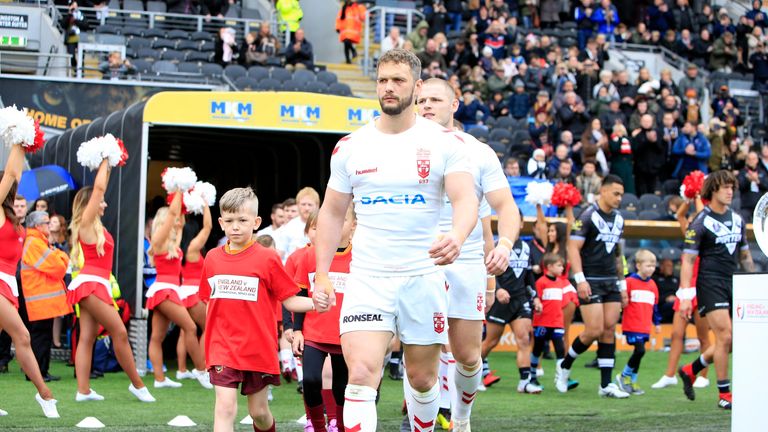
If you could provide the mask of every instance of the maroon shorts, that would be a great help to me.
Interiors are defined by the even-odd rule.
[[[208,369],[210,376],[210,382],[216,386],[231,388],[241,388],[241,395],[249,395],[257,393],[269,385],[276,386],[280,386],[280,380],[279,375],[266,374],[255,371],[243,371],[223,366],[213,366]]]

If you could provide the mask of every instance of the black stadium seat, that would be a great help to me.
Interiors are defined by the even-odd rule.
[[[160,51],[154,49],[148,48],[139,48],[138,51],[138,57],[144,59],[158,59],[160,56]]]
[[[497,122],[496,127],[490,131],[489,138],[487,139],[494,141],[499,141],[505,145],[510,144],[512,141],[513,135],[509,130],[505,128],[499,127]]]
[[[155,62],[152,67],[152,70],[157,73],[174,73],[179,71],[175,63],[169,61],[161,60]]]
[[[638,217],[639,220],[657,220],[659,219],[661,215],[658,210],[652,209],[648,209],[650,210],[643,210],[639,212]]]
[[[175,50],[165,50],[161,55],[162,59],[172,61],[179,62],[183,62],[186,58],[186,54],[183,52]]]
[[[622,198],[620,208],[629,210],[633,212],[639,210],[639,201],[636,195],[629,193],[625,193]]]
[[[301,82],[305,82],[316,81],[316,77],[313,71],[302,69],[294,70],[292,78],[297,81]]]
[[[204,31],[198,31],[190,34],[190,39],[198,41],[209,41],[213,42],[215,38],[214,37],[211,33]]]
[[[281,82],[287,81],[293,77],[290,71],[283,68],[276,67],[271,70],[270,74],[270,78],[277,80]]]
[[[319,93],[324,94],[328,93],[328,87],[325,83],[316,81],[311,81],[306,83],[305,87],[305,91],[315,93]]]
[[[321,71],[316,74],[316,80],[324,82],[330,86],[332,84],[338,82],[338,78],[337,77],[334,73],[327,71]]]
[[[639,200],[639,206],[640,210],[657,210],[662,209],[662,205],[663,205],[661,197],[654,194],[643,194]]]
[[[211,77],[220,77],[223,73],[223,69],[221,65],[213,63],[206,63],[201,65],[201,74]]]
[[[138,73],[142,74],[146,74],[152,70],[152,63],[142,59],[135,59],[137,60],[132,60],[132,64]]]
[[[144,31],[147,30],[139,27],[131,26],[129,26],[127,27],[122,28],[121,33],[123,36],[136,38],[137,37],[143,37]]]
[[[224,70],[224,75],[233,81],[241,77],[246,76],[247,70],[243,66],[237,65],[228,65]]]
[[[173,39],[189,39],[189,33],[186,31],[177,29],[173,29],[173,30],[168,31],[167,36],[168,38]]]
[[[348,85],[344,83],[334,82],[329,85],[328,89],[328,93],[335,95],[341,96],[345,96],[349,97],[353,96],[351,89]]]
[[[249,77],[259,80],[269,78],[271,72],[267,68],[260,66],[251,66],[247,73]]]
[[[477,139],[482,142],[487,143],[489,139],[489,136],[488,131],[481,127],[477,127],[472,129],[468,132],[468,133],[473,136]]]
[[[176,50],[198,50],[201,44],[198,42],[186,39],[174,39],[176,42]]]
[[[194,73],[199,74],[200,72],[200,64],[196,62],[182,62],[178,64],[178,70],[179,72],[190,73]]]
[[[143,34],[145,38],[148,38],[163,39],[166,37],[165,32],[157,28],[150,28],[145,30],[144,30]]]
[[[100,25],[96,27],[95,31],[99,34],[120,34],[120,30],[119,27],[112,25],[104,24],[106,25]]]
[[[267,78],[259,81],[256,89],[263,91],[277,91],[281,89],[282,85],[280,81],[271,78]]]
[[[210,62],[214,54],[213,52],[206,52],[192,51],[187,54],[186,61],[195,61]]]
[[[176,44],[174,41],[163,38],[155,40],[152,46],[155,49],[174,49],[176,48]]]
[[[259,81],[254,79],[247,76],[240,76],[235,82],[235,86],[241,91],[252,91],[257,89]]]
[[[299,81],[295,79],[290,79],[282,82],[282,91],[305,91],[306,81]]]

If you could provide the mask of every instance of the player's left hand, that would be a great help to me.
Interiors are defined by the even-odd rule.
[[[536,314],[541,314],[543,310],[543,306],[540,299],[538,297],[534,299],[534,310]]]
[[[625,308],[628,304],[628,296],[626,290],[620,292],[621,294],[621,300],[622,308]]]
[[[315,275],[315,287],[313,291],[313,300],[316,311],[322,313],[327,311],[336,304],[336,296],[332,285],[327,275],[319,273]]]
[[[445,234],[440,235],[429,250],[430,257],[434,259],[435,265],[447,265],[453,263],[458,258],[461,248],[461,244],[454,234],[449,232]]]
[[[508,248],[503,245],[497,245],[488,255],[486,259],[486,269],[487,273],[497,276],[503,274],[509,266],[509,258],[510,252]]]
[[[294,333],[292,329],[285,329],[283,334],[287,342],[292,343],[294,338]]]
[[[292,347],[294,355],[299,356],[303,355],[304,347],[304,339],[302,331],[295,331],[293,338]]]

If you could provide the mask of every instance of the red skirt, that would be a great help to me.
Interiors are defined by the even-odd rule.
[[[14,295],[12,290],[10,286],[9,286],[4,282],[0,280],[0,296],[6,298],[17,310],[19,307],[19,303],[18,298]]]
[[[91,295],[95,295],[99,299],[110,306],[114,305],[113,299],[108,295],[107,290],[103,285],[97,282],[84,282],[74,290],[67,290],[67,301],[70,305],[74,305],[78,303],[83,299]]]
[[[187,308],[191,308],[201,302],[199,295],[196,293],[188,296],[184,299],[183,300],[183,305]]]
[[[147,298],[146,306],[148,310],[152,310],[164,301],[168,300],[172,302],[181,306],[185,306],[184,305],[175,289],[161,289],[154,293],[152,297]]]

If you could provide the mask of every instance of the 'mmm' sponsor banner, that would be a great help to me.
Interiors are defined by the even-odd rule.
[[[233,127],[251,129],[284,130],[304,130],[314,132],[337,133],[350,133],[379,115],[379,101],[365,99],[297,92],[165,92],[154,96],[147,103],[144,113],[144,121],[151,124],[220,127]]]
[[[734,404],[732,416],[732,432],[766,430],[766,419],[764,410],[768,405],[768,392],[765,385],[768,380],[768,370],[765,366],[765,360],[768,355],[768,273],[738,274],[734,276],[732,313],[733,317],[733,386]]]

